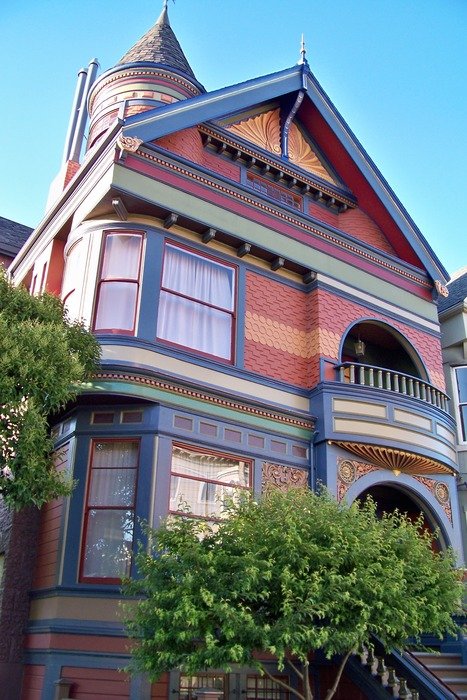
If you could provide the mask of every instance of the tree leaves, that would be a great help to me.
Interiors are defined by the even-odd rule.
[[[63,306],[58,298],[47,294],[33,298],[24,287],[12,287],[0,270],[0,414],[13,417],[22,401],[27,400],[27,411],[20,420],[0,419],[0,439],[6,441],[12,448],[7,452],[0,452],[0,493],[7,505],[16,509],[32,504],[39,506],[53,498],[70,492],[71,482],[55,471],[52,461],[52,444],[49,437],[48,416],[63,407],[76,396],[82,383],[88,379],[96,368],[99,356],[99,347],[96,340],[81,324],[71,323],[64,317]],[[5,467],[12,478],[1,477]]]
[[[287,492],[270,491],[257,503],[247,498],[227,506],[229,517],[210,532],[198,521],[183,517],[168,520],[158,531],[151,531],[151,552],[141,550],[137,557],[140,579],[125,584],[127,594],[144,597],[126,611],[128,631],[138,642],[134,648],[135,666],[149,672],[153,678],[175,667],[191,674],[210,667],[227,669],[233,663],[262,667],[254,651],[274,653],[280,670],[289,658],[305,663],[313,650],[321,649],[327,657],[344,655],[368,642],[373,633],[388,647],[403,645],[408,636],[418,637],[424,630],[438,635],[455,630],[451,617],[460,602],[460,584],[451,553],[433,553],[430,535],[399,512],[379,519],[372,501],[360,506],[339,504],[328,494],[316,495],[308,490],[293,489]]]

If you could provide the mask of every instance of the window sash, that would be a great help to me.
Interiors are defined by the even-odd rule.
[[[213,521],[220,520],[223,516],[222,509],[226,499],[234,498],[242,492],[251,488],[251,477],[252,467],[251,462],[240,458],[174,445],[172,453],[172,460],[169,510],[173,513],[184,513],[191,516]]]
[[[81,580],[92,581],[118,582],[130,573],[134,526],[134,517],[139,451],[139,440],[112,440],[94,440],[91,444],[91,455],[84,518],[81,570]]]
[[[228,361],[232,359],[233,349],[235,298],[235,269],[220,262],[173,245],[166,244],[158,313],[157,338],[168,342]]]
[[[96,298],[93,331],[102,332],[133,334],[135,330],[136,324],[136,318],[139,296],[143,233],[137,232],[133,233],[125,232],[109,232],[105,235],[101,260],[101,269]]]

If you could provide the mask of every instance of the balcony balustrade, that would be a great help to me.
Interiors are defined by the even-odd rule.
[[[448,396],[442,391],[420,378],[385,368],[365,364],[350,362],[346,362],[337,366],[338,380],[343,383],[360,385],[388,391],[417,399],[448,412]]]

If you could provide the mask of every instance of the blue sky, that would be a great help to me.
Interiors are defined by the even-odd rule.
[[[301,34],[305,35],[308,62],[315,76],[403,203],[450,274],[467,263],[467,220],[464,209],[467,195],[467,0],[336,0],[332,3],[313,0],[179,0],[169,4],[170,22],[198,79],[210,90],[290,67],[298,60]],[[162,6],[161,0],[141,0],[130,4],[121,0],[67,0],[3,0],[0,10],[1,41],[0,46],[0,157],[0,215],[33,226],[38,224],[43,215],[49,184],[59,170],[78,69],[97,56],[102,72],[116,64],[129,47],[155,22]]]

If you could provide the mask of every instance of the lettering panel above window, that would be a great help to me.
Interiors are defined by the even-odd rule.
[[[94,324],[94,331],[102,333],[117,333],[132,334],[135,329],[139,292],[143,234],[127,232],[123,233],[110,232],[105,235],[100,277],[98,287]]]
[[[171,244],[166,244],[164,259],[157,328],[157,338],[225,361],[233,361],[234,324],[235,312],[235,268],[217,260]]]

